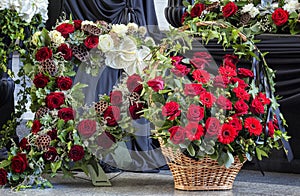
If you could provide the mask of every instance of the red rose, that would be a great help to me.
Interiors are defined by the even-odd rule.
[[[213,81],[214,83],[212,84],[216,87],[222,88],[226,88],[230,81],[229,80],[227,77],[224,77],[220,75],[219,75],[215,76],[215,77]]]
[[[216,103],[221,109],[226,110],[232,110],[232,102],[228,99],[225,97],[221,95],[216,101]]]
[[[110,94],[110,101],[112,105],[120,105],[123,101],[122,96],[123,96],[121,91],[115,90],[116,91],[112,91]]]
[[[23,137],[25,138],[21,138],[23,139],[19,142],[19,146],[21,150],[24,150],[29,151],[31,149],[30,146],[29,142],[28,142],[27,138]]]
[[[73,83],[71,78],[70,77],[60,76],[56,79],[57,86],[60,90],[64,91],[65,90],[69,90],[72,86]]]
[[[183,128],[180,126],[174,126],[172,127],[168,130],[170,134],[170,139],[172,143],[177,144],[183,143],[185,139],[185,132],[184,128]]]
[[[183,24],[185,20],[189,15],[189,13],[188,12],[184,12],[184,13],[181,18],[181,23]]]
[[[106,124],[109,126],[113,127],[118,125],[117,121],[120,120],[120,108],[116,106],[109,106],[105,111],[103,115],[104,115],[104,119],[106,120]]]
[[[223,56],[223,64],[226,65],[230,63],[234,64],[234,65],[238,63],[239,59],[238,56],[230,54],[227,54]]]
[[[249,109],[248,105],[242,100],[240,100],[236,102],[234,106],[235,110],[237,115],[243,115],[248,113],[248,109]]]
[[[269,121],[267,124],[268,130],[268,134],[272,139],[274,136],[275,130],[274,125],[272,121]]]
[[[234,77],[230,79],[230,81],[233,85],[234,84],[238,83],[238,87],[241,88],[246,89],[244,88],[248,87],[248,84],[245,83],[245,81],[239,78],[235,77]]]
[[[273,12],[272,17],[272,19],[275,25],[277,26],[281,26],[285,24],[288,20],[289,16],[289,13],[285,10],[281,9],[283,8],[278,8]]]
[[[261,92],[256,96],[256,100],[257,99],[264,105],[269,105],[271,103],[270,99],[266,97],[266,95]]]
[[[176,65],[175,63],[174,68],[171,69],[171,72],[178,77],[182,77],[187,75],[190,71],[190,68],[186,68],[188,67],[179,63],[177,64]]]
[[[237,76],[237,74],[235,70],[236,69],[231,68],[233,67],[225,66],[220,66],[219,69],[219,73],[224,77],[228,77],[228,78]]]
[[[82,146],[78,145],[73,145],[75,146],[72,146],[69,152],[69,158],[75,162],[81,160],[84,156],[84,148]]]
[[[207,71],[199,69],[195,69],[197,70],[194,70],[192,74],[194,79],[199,82],[204,84],[208,83],[210,79],[210,75]]]
[[[7,177],[8,174],[6,170],[2,168],[0,170],[0,186],[6,185],[8,180]]]
[[[135,119],[140,119],[140,118],[143,114],[143,112],[141,112],[144,108],[144,104],[142,103],[135,103],[129,107],[129,111],[132,118],[132,119],[137,120]]]
[[[63,105],[65,100],[64,93],[60,92],[52,92],[48,95],[47,95],[46,99],[46,103],[47,107],[51,110],[59,108],[62,104]]]
[[[169,120],[173,120],[177,117],[180,116],[181,112],[181,110],[179,110],[179,104],[177,102],[171,101],[167,103],[166,103],[164,107],[163,105],[162,111],[162,115],[168,117]]]
[[[37,88],[45,88],[43,87],[47,86],[48,82],[50,81],[49,77],[41,73],[37,74],[34,78],[33,82]]]
[[[193,58],[199,58],[204,59],[208,62],[209,62],[214,58],[207,52],[195,52]]]
[[[56,162],[58,159],[59,158],[58,155],[56,148],[52,147],[49,147],[47,151],[43,153],[43,159],[46,161],[52,162]]]
[[[19,153],[14,157],[12,158],[11,163],[11,167],[13,172],[18,173],[23,173],[26,169],[28,166],[28,162],[26,156],[26,154],[23,154]]]
[[[194,121],[198,122],[204,118],[204,108],[200,106],[194,105],[196,104],[191,104],[188,109],[187,114],[187,119],[190,121]]]
[[[33,123],[31,131],[33,134],[37,134],[41,129],[41,125],[42,126],[39,120],[34,120]]]
[[[50,48],[46,47],[43,47],[41,48],[36,52],[35,57],[37,61],[41,62],[51,58],[52,56],[52,50]]]
[[[95,48],[98,46],[99,40],[98,36],[91,35],[87,37],[84,41],[84,45],[88,48],[90,49]]]
[[[182,56],[172,56],[171,59],[172,64],[175,65],[180,63],[183,58]]]
[[[199,99],[204,106],[208,108],[211,108],[214,103],[215,103],[216,99],[216,98],[212,93],[208,92],[204,92],[200,94],[200,98]]]
[[[244,100],[249,101],[250,97],[250,95],[245,89],[238,87],[236,88],[234,88],[233,91],[235,93],[236,97],[242,100]]]
[[[80,30],[81,28],[81,26],[82,20],[73,20],[74,25],[75,29],[76,30]]]
[[[259,120],[253,117],[249,117],[245,119],[244,126],[249,131],[250,135],[252,135],[259,136],[262,132],[262,126]]]
[[[59,118],[64,120],[66,122],[70,120],[73,120],[75,116],[75,111],[71,108],[63,108],[58,111],[58,116]]]
[[[238,7],[235,3],[231,2],[227,3],[222,9],[222,12],[224,17],[227,18],[233,15],[238,11]]]
[[[248,77],[253,78],[254,76],[253,72],[251,70],[244,68],[239,68],[238,71],[238,76],[242,78],[247,78]]]
[[[229,144],[234,141],[237,135],[238,135],[236,130],[231,125],[227,124],[223,124],[222,127],[222,128],[218,135],[218,139],[220,143],[225,144]]]
[[[104,132],[96,138],[96,141],[98,145],[105,149],[109,149],[116,141],[116,140],[113,135],[112,135],[108,132],[106,131]]]
[[[227,123],[230,125],[236,130],[238,131],[242,130],[243,126],[242,128],[242,123],[240,119],[236,117],[232,117],[232,119]]]
[[[74,26],[71,24],[67,23],[63,23],[56,27],[57,28],[55,29],[61,33],[63,37],[68,38],[70,33],[73,33],[75,30]]]
[[[55,129],[48,131],[47,134],[48,135],[52,138],[50,139],[53,140],[57,139],[57,130]]]
[[[255,114],[264,114],[265,112],[263,103],[258,99],[256,98],[252,101],[251,106],[251,112]]]
[[[220,122],[217,118],[213,117],[209,117],[206,121],[205,125],[207,137],[208,136],[210,137],[217,136],[221,128],[221,126]]]
[[[202,87],[202,84],[185,84],[184,89],[184,93],[186,96],[190,96],[191,97],[199,95],[204,91],[206,90]]]
[[[198,4],[195,4],[193,8],[191,10],[191,14],[190,14],[192,18],[198,17],[201,16],[202,13],[205,9],[205,4],[200,3],[196,3]]]
[[[70,61],[72,58],[72,49],[68,47],[68,45],[64,43],[60,45],[57,50],[59,51],[57,52],[60,52],[64,59],[68,61]]]
[[[209,65],[209,63],[206,59],[197,57],[193,57],[195,58],[190,59],[190,63],[197,69],[204,69],[206,65]]]
[[[81,136],[85,138],[89,138],[90,137],[95,133],[97,128],[97,124],[95,120],[86,119],[81,121],[80,122],[78,125],[78,131]]]
[[[199,124],[195,122],[190,122],[185,128],[186,133],[185,131],[186,136],[190,141],[199,140],[200,140],[200,139],[204,134],[204,128]]]
[[[165,89],[164,88],[164,81],[161,76],[159,76],[155,78],[151,80],[150,80],[147,82],[148,86],[152,88],[155,92],[159,92],[157,91]]]
[[[137,89],[139,90],[140,89],[142,90],[143,87],[141,83],[140,85],[140,83],[142,80],[140,76],[136,74],[132,74],[134,75],[129,76],[126,82],[128,90],[131,92],[138,92]]]

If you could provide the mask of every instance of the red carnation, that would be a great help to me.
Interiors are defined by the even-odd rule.
[[[273,121],[269,121],[267,124],[268,130],[268,134],[272,139],[274,136],[275,130],[274,126]]]
[[[185,128],[186,133],[185,131],[186,136],[190,141],[199,140],[200,140],[200,139],[204,134],[204,128],[199,124],[195,122],[190,122]]]
[[[97,129],[97,124],[95,120],[86,119],[81,121],[80,122],[78,125],[78,131],[81,137],[82,136],[84,138],[88,138],[92,136],[96,131]]]
[[[257,118],[251,117],[249,117],[245,119],[244,126],[249,131],[250,135],[252,135],[259,136],[262,132],[262,126],[260,122]]]
[[[11,167],[13,172],[18,173],[23,173],[26,169],[28,166],[28,162],[26,156],[26,154],[18,153],[17,155],[12,158],[11,163]]]
[[[123,101],[122,95],[123,97],[123,95],[121,91],[117,90],[113,91],[110,93],[110,101],[112,105],[120,105]]]
[[[173,142],[171,143],[178,144],[183,143],[185,140],[185,131],[183,127],[179,126],[174,126],[172,127],[168,130],[170,134],[170,140]]]
[[[58,111],[58,116],[59,118],[64,120],[66,122],[70,120],[73,120],[75,117],[75,111],[71,108],[63,108]]]
[[[231,2],[227,3],[222,9],[222,12],[224,17],[227,18],[233,15],[238,11],[238,7],[235,3]]]
[[[116,141],[115,137],[108,132],[106,131],[104,132],[96,138],[96,143],[100,146],[105,149],[109,149]]]
[[[136,74],[132,74],[134,75],[129,76],[126,82],[128,90],[131,92],[136,92],[141,91],[143,87],[141,83],[140,85],[140,83],[142,80],[140,76]]]
[[[81,26],[82,20],[73,20],[74,24],[75,30],[80,30],[81,28]]]
[[[248,87],[248,84],[245,83],[245,81],[239,78],[235,77],[234,77],[230,79],[231,83],[234,84],[238,83],[238,87],[241,88],[246,89],[244,88]]]
[[[117,121],[121,120],[120,119],[120,108],[116,106],[109,106],[105,111],[103,115],[104,115],[104,119],[106,120],[106,124],[109,126],[113,127],[118,125]]]
[[[250,93],[249,95],[248,93],[245,89],[238,87],[236,88],[234,88],[233,91],[235,93],[236,97],[242,100],[244,100],[249,101],[250,97]]]
[[[61,53],[61,54],[65,60],[70,61],[72,58],[72,49],[68,47],[68,45],[64,43],[62,44],[58,47],[57,51]]]
[[[27,138],[23,137],[25,138],[21,138],[23,139],[19,142],[19,146],[21,150],[24,150],[29,151],[31,149],[30,146],[29,142],[28,142]]]
[[[180,63],[183,58],[182,56],[172,56],[171,59],[172,64],[175,65]]]
[[[206,90],[202,87],[202,84],[185,84],[184,89],[184,93],[186,96],[190,96],[191,97],[199,95],[204,91]]]
[[[67,23],[63,23],[56,27],[57,28],[55,29],[61,33],[63,37],[68,38],[70,33],[73,33],[75,30],[74,26],[71,24]]]
[[[285,24],[288,20],[289,16],[289,13],[285,10],[281,8],[277,8],[273,13],[272,15],[272,19],[275,25],[277,26],[281,26]]]
[[[35,56],[36,60],[40,62],[44,61],[51,58],[52,56],[52,50],[49,48],[45,46],[45,47],[40,48],[36,53]]]
[[[143,112],[141,112],[144,108],[144,104],[142,103],[135,103],[129,107],[129,111],[131,116],[133,120],[140,119],[143,114]]]
[[[46,161],[53,162],[57,161],[59,157],[58,158],[58,154],[57,151],[55,147],[49,147],[47,151],[43,153],[43,159]]]
[[[181,112],[181,110],[179,110],[179,104],[177,102],[171,101],[167,103],[166,103],[164,107],[163,105],[162,111],[162,115],[168,117],[169,120],[173,120],[177,117],[180,116]]]
[[[187,119],[190,121],[194,121],[198,122],[204,118],[204,108],[200,106],[194,105],[196,104],[191,104],[188,109],[187,114]]]
[[[48,82],[50,81],[49,77],[41,73],[37,74],[34,78],[33,82],[37,88],[45,88],[43,87],[47,86]]]
[[[8,180],[7,178],[8,174],[6,170],[2,168],[0,170],[0,186],[6,185]]]
[[[243,115],[248,113],[248,109],[249,109],[248,105],[242,100],[239,100],[235,103],[234,108],[235,110],[237,115]]]
[[[151,80],[150,80],[147,82],[148,86],[152,88],[155,92],[159,92],[157,91],[165,89],[164,88],[164,81],[161,76],[159,76],[155,78]]]
[[[230,64],[230,63],[235,65],[236,64],[237,64],[239,60],[238,57],[238,56],[230,54],[227,54],[223,56],[223,64],[225,65]]]
[[[195,58],[190,59],[190,63],[197,69],[204,69],[208,64],[209,66],[209,63],[206,59],[197,57],[193,57]]]
[[[232,102],[228,99],[225,97],[221,95],[216,101],[216,103],[221,109],[226,110],[232,110]]]
[[[63,91],[63,90],[67,90],[71,89],[73,83],[71,78],[70,77],[60,76],[56,79],[57,86],[59,89]]]
[[[51,110],[59,108],[60,106],[64,104],[65,98],[63,93],[61,92],[52,92],[48,95],[47,95],[46,99],[46,103],[47,107]]]
[[[204,92],[200,94],[200,98],[199,99],[204,106],[208,108],[211,108],[214,103],[215,103],[216,99],[216,98],[212,93],[208,92]]]
[[[205,4],[200,3],[196,3],[198,4],[195,4],[193,8],[192,7],[191,12],[190,14],[192,18],[198,17],[201,16],[202,13],[205,9]]]
[[[244,68],[238,68],[238,76],[242,78],[247,78],[248,77],[253,78],[254,76],[253,72],[251,70]]]
[[[240,119],[236,117],[232,117],[232,119],[227,123],[230,125],[236,130],[238,131],[242,130],[243,126],[242,128],[242,123]]]
[[[99,42],[99,40],[98,36],[91,35],[89,36],[84,40],[84,44],[88,49],[92,49],[97,47]]]
[[[256,98],[252,101],[251,105],[251,109],[252,113],[257,114],[264,114],[265,112],[263,103],[258,99]]]
[[[171,69],[171,72],[178,77],[182,77],[187,75],[190,71],[190,70],[191,69],[186,66],[179,63],[177,64],[176,65],[175,63],[174,68]]]
[[[267,98],[265,94],[261,92],[258,92],[260,93],[256,96],[256,100],[257,99],[264,105],[269,105],[271,102],[269,98]]]
[[[237,74],[235,70],[236,69],[231,68],[233,67],[225,66],[220,66],[219,69],[219,73],[224,77],[228,77],[228,78],[237,76]]]
[[[221,128],[221,126],[220,122],[217,118],[213,117],[209,117],[206,121],[205,125],[206,131],[206,135],[210,137],[217,136]]]
[[[204,84],[208,83],[210,79],[210,75],[207,71],[199,69],[195,69],[197,70],[194,70],[192,74],[194,79],[199,82]]]
[[[220,75],[219,75],[215,76],[215,77],[213,81],[214,83],[212,84],[216,87],[222,88],[226,88],[230,81],[229,80],[227,77],[224,77]]]
[[[33,134],[37,134],[41,129],[41,125],[42,126],[39,120],[34,120],[33,123],[31,130],[31,131]]]
[[[223,124],[221,129],[218,135],[218,139],[220,143],[225,144],[229,144],[234,141],[234,140],[238,134],[237,133],[237,132],[231,125],[227,124]]]
[[[69,152],[69,158],[75,162],[81,160],[84,156],[84,148],[82,146],[78,145],[73,145],[75,146],[72,146]]]

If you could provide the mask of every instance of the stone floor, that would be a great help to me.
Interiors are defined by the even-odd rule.
[[[232,190],[226,191],[184,191],[174,190],[172,176],[169,171],[162,171],[159,173],[135,173],[129,172],[107,174],[111,180],[112,186],[110,187],[94,187],[89,180],[89,178],[80,173],[77,174],[75,179],[65,179],[59,176],[51,180],[55,188],[42,190],[40,189],[29,189],[18,192],[13,192],[7,188],[0,190],[0,196],[13,195],[28,195],[32,196],[39,195],[55,195],[59,196],[70,195],[74,196],[76,195],[89,196],[96,195],[105,196],[118,195],[116,196],[124,195],[128,196],[141,195],[145,196],[152,195],[169,195],[182,196],[187,195],[191,196],[195,195],[221,196],[238,195],[300,195],[300,174],[274,173],[266,172],[264,177],[259,171],[242,170],[237,177]]]

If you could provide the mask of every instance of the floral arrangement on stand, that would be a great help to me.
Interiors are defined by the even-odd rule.
[[[249,36],[252,35],[256,35],[264,33],[277,33],[298,34],[300,31],[299,17],[300,9],[300,4],[298,0],[281,0],[277,1],[273,0],[237,0],[233,1],[227,0],[222,1],[216,0],[196,0],[193,5],[189,4],[186,0],[184,4],[187,8],[187,10],[182,17],[182,23],[185,25],[189,25],[194,29],[196,28],[195,23],[202,21],[215,21],[229,23],[241,29],[243,33]]]
[[[12,70],[8,69],[8,62],[14,52],[18,52],[21,60],[24,60],[28,54],[26,52],[28,48],[28,41],[30,38],[29,34],[35,31],[37,27],[44,24],[48,18],[48,0],[32,1],[34,0],[16,1],[4,0],[0,2],[0,19],[1,17],[0,26],[1,31],[0,34],[0,53],[1,57],[0,62],[0,77],[5,73],[10,77],[14,78],[14,83],[20,84],[21,88],[18,93],[18,98],[15,110],[12,114],[12,119],[8,121],[1,129],[0,133],[1,133],[0,147],[1,149],[6,146],[10,139],[15,133],[16,128],[20,123],[22,114],[27,111],[26,108],[27,98],[26,77],[23,68],[21,67],[18,73],[13,73]],[[16,74],[21,79],[15,79]]]

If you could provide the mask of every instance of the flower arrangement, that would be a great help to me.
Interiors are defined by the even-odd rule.
[[[279,33],[298,34],[300,31],[299,17],[300,9],[300,4],[298,0],[281,0],[277,1],[271,0],[227,0],[223,1],[215,0],[196,0],[192,6],[187,2],[184,3],[187,8],[187,12],[182,17],[182,23],[185,25],[195,26],[195,23],[202,21],[222,21],[225,23],[229,23],[239,28],[241,28],[244,33],[250,35],[255,35],[265,33]]]

